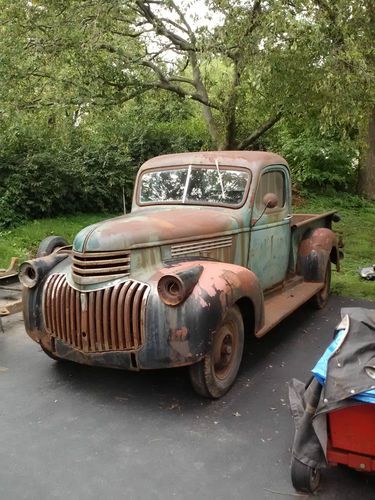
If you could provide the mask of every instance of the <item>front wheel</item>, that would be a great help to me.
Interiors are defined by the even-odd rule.
[[[324,285],[322,289],[313,297],[313,301],[314,305],[317,309],[322,309],[327,305],[329,297],[331,281],[331,263],[329,260],[326,267],[326,269],[324,281]]]
[[[242,316],[238,306],[234,305],[228,310],[213,337],[212,346],[211,351],[199,362],[189,367],[190,380],[196,392],[203,396],[211,398],[219,398],[227,392],[235,381],[242,359],[244,344],[244,328]]]
[[[294,488],[298,491],[303,492],[312,493],[318,488],[320,481],[320,473],[319,469],[308,466],[293,457],[291,467],[291,477]]]

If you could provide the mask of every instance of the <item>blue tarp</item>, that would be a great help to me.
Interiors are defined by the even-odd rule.
[[[339,330],[334,340],[328,347],[313,369],[312,372],[321,385],[325,385],[326,378],[327,374],[327,370],[328,362],[330,358],[336,350],[341,343],[345,335],[345,330]],[[371,389],[361,393],[352,398],[362,402],[375,404],[375,389]]]

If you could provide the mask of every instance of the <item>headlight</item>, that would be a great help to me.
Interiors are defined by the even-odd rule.
[[[187,298],[197,283],[203,271],[203,266],[199,265],[187,269],[172,275],[172,274],[163,276],[158,283],[158,292],[160,297],[164,303],[170,306],[174,306],[179,304]]]
[[[167,275],[162,277],[159,281],[158,286],[158,292],[162,300],[168,305],[176,305],[180,303],[184,300],[185,296],[185,291],[184,286],[181,280],[177,276],[171,275]]]
[[[28,288],[33,288],[38,283],[39,279],[37,268],[31,263],[29,262],[25,262],[20,266],[19,273],[19,280],[23,286],[27,287]]]
[[[60,254],[52,254],[45,257],[41,257],[31,260],[23,262],[20,267],[19,272],[19,279],[22,285],[28,288],[32,288],[36,286],[51,270],[55,266],[61,261],[66,258],[68,254],[62,253]]]

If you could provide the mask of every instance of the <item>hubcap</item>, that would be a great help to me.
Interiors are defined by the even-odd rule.
[[[230,322],[224,324],[216,334],[214,339],[213,354],[214,368],[215,376],[220,379],[225,379],[231,370],[233,363],[238,342],[238,335],[236,335],[236,328],[234,324]]]

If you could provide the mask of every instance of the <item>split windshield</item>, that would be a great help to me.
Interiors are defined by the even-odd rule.
[[[245,171],[216,166],[200,166],[188,165],[184,167],[172,168],[161,170],[155,170],[144,173],[141,178],[140,196],[140,204],[156,203],[199,204],[214,204],[234,206],[241,204],[243,200],[250,177],[249,173]]]

